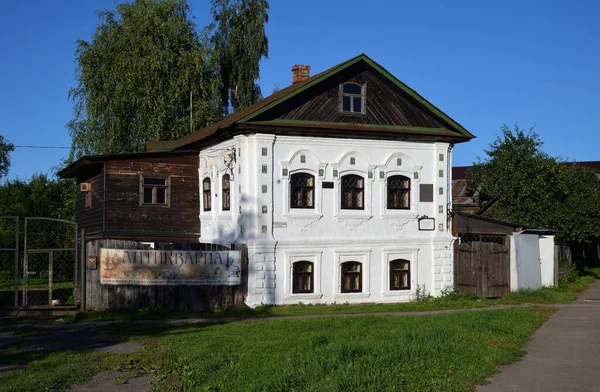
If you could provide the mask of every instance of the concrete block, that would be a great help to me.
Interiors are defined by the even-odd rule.
[[[254,287],[257,288],[264,288],[265,286],[265,285],[264,281],[255,281]]]
[[[439,274],[442,272],[442,267],[438,266],[434,267],[434,274],[438,275]]]
[[[439,258],[434,258],[434,266],[441,266],[442,264],[442,260]]]

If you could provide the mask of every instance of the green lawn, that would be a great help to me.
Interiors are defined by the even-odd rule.
[[[29,364],[29,370],[0,373],[0,389],[10,391],[60,389],[107,369],[119,369],[156,375],[161,390],[256,391],[354,391],[366,390],[389,391],[469,391],[497,371],[496,366],[513,362],[524,354],[523,348],[530,336],[555,310],[535,307],[421,316],[369,316],[284,320],[257,320],[209,326],[162,327],[122,326],[110,331],[105,328],[99,331],[144,344],[144,349],[134,354],[38,353],[19,355],[10,351],[0,356],[0,363]]]

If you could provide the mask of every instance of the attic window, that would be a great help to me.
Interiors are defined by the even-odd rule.
[[[355,83],[345,83],[340,86],[340,108],[342,113],[348,113],[365,114],[365,106],[366,90],[366,86]]]

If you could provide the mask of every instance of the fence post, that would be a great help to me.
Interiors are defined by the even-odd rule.
[[[80,245],[81,263],[80,261],[81,269],[81,299],[80,310],[84,312],[86,311],[86,273],[87,269],[86,250],[86,237],[85,230],[86,229],[82,228],[80,233]]]
[[[28,217],[25,217],[24,234],[24,253],[23,258],[24,256],[23,267],[23,288],[22,307],[25,308],[28,306],[28,297],[27,299],[28,293],[28,265],[27,267],[28,262],[27,241],[27,231]]]
[[[16,217],[15,220],[15,308],[18,308],[18,300],[19,296],[18,289],[19,283],[18,285],[19,267],[19,217]]]

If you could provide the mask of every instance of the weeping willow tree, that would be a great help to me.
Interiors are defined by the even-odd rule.
[[[229,106],[236,108],[252,103],[261,96],[257,83],[260,60],[267,55],[267,42],[263,27],[267,20],[268,3],[263,0],[213,1],[214,22],[199,32],[192,20],[191,9],[185,0],[136,0],[129,3],[118,4],[114,10],[97,12],[100,22],[90,41],[78,40],[76,50],[76,74],[78,85],[69,91],[69,97],[74,103],[74,117],[67,125],[72,137],[71,159],[90,154],[108,154],[143,151],[146,140],[176,140],[229,114]],[[231,104],[223,105],[223,95],[236,97]],[[255,40],[262,35],[262,45],[257,53]]]
[[[259,75],[259,65],[262,58],[268,57],[268,41],[265,31],[265,25],[268,21],[268,12],[269,6],[266,0],[213,0],[212,10],[214,22],[211,26],[211,41],[218,69],[218,73],[220,81],[219,94],[221,109],[225,113],[242,109],[255,103],[262,98],[261,90],[257,82]]]

